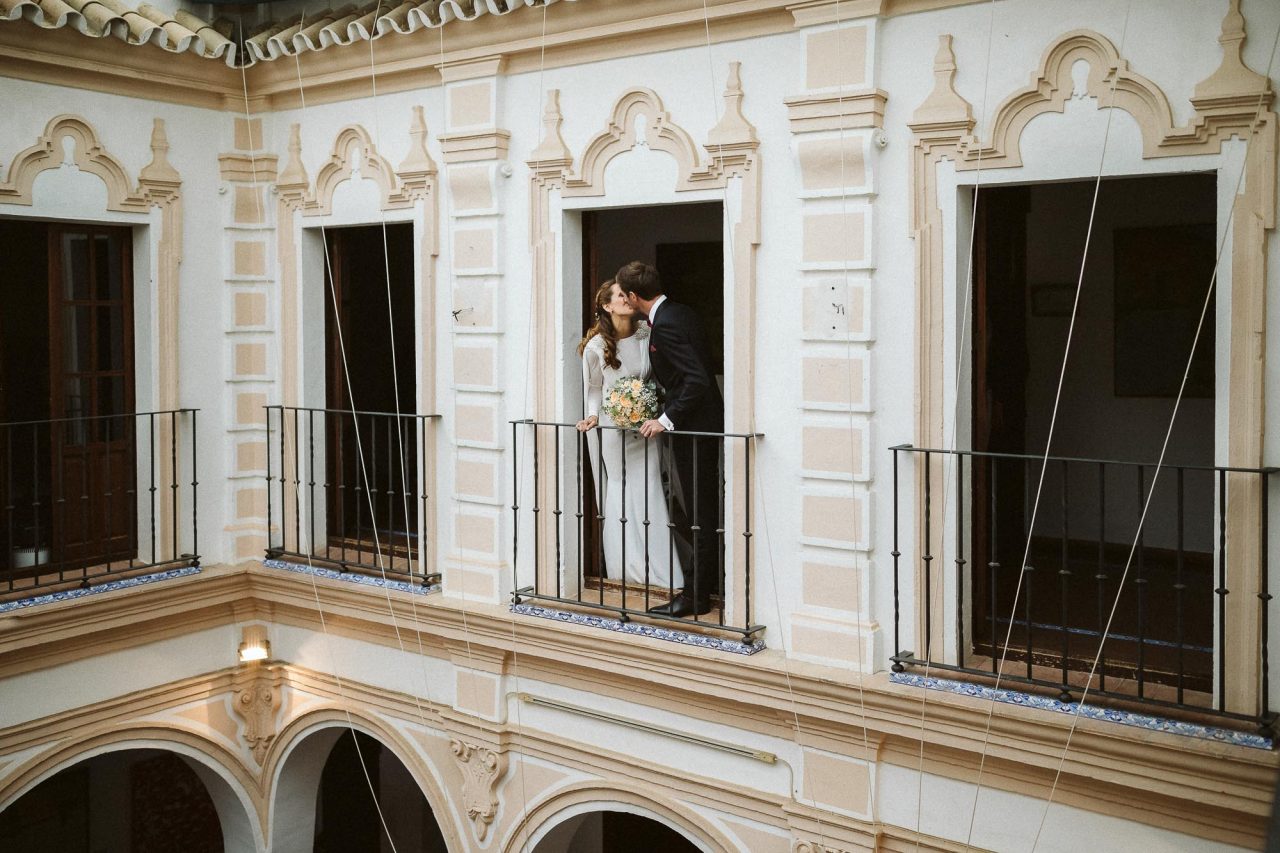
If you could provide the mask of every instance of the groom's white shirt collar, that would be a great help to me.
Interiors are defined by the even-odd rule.
[[[648,320],[651,326],[654,323],[658,309],[667,298],[665,294],[661,294],[654,302],[648,313]]]

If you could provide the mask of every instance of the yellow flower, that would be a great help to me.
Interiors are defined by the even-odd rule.
[[[631,383],[631,391],[634,393],[639,393],[642,389],[642,384],[639,379],[634,379]]]
[[[612,392],[610,395],[610,402],[615,405],[619,404],[620,397],[617,392]]]
[[[640,412],[636,411],[633,411],[630,416],[630,420],[632,423],[636,423],[640,421],[641,417]]]

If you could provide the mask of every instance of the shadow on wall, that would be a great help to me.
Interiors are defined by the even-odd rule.
[[[674,830],[659,822],[643,816],[625,812],[599,811],[575,816],[557,825],[536,846],[534,853],[653,853],[658,850],[667,853],[697,853],[698,847]]]

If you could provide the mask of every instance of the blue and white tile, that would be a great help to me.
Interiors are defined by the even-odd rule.
[[[32,597],[0,603],[0,614],[30,607],[61,601],[73,600],[109,592],[152,584],[162,581],[197,574],[201,569],[197,566],[186,566],[149,574],[101,582],[86,588],[78,588],[37,595]]]
[[[372,576],[354,572],[341,572],[318,566],[301,564],[275,559],[265,559],[262,564],[267,568],[278,569],[325,579],[422,595],[438,592],[441,587],[439,583],[424,585],[419,583]]]
[[[1082,707],[1079,701],[1064,702],[1052,697],[993,687],[979,684],[904,672],[890,674],[890,680],[895,683],[918,687],[1068,715],[1078,715],[1084,718],[1258,749],[1271,750],[1274,739],[1261,734],[1170,719],[1142,713],[1087,704]]]
[[[553,609],[534,604],[521,603],[512,605],[510,610],[514,613],[626,634],[646,637],[740,655],[752,655],[767,648],[762,640],[744,640],[718,637],[631,621],[624,622],[615,618],[586,613]]]

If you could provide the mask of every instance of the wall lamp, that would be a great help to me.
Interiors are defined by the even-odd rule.
[[[267,660],[270,656],[270,645],[267,635],[266,627],[262,625],[247,625],[242,630],[242,640],[238,649],[239,660],[243,663]]]

